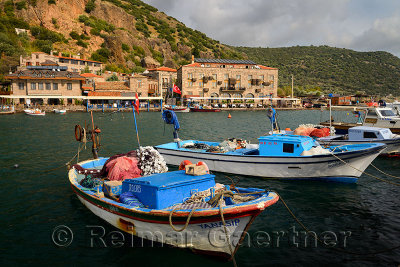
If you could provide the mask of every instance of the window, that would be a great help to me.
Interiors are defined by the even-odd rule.
[[[217,78],[217,74],[213,74],[212,76],[214,81],[215,80],[216,82]]]
[[[67,83],[67,90],[72,90],[72,83]]]
[[[377,138],[376,134],[373,132],[369,132],[365,131],[363,134],[363,137],[366,138]]]
[[[43,84],[44,83],[40,82],[38,84],[38,90],[43,90],[44,89]]]
[[[252,82],[253,76],[252,75],[248,75],[248,86],[251,87],[252,86]]]
[[[53,90],[58,90],[58,83],[53,83]]]
[[[46,83],[46,90],[51,90],[51,83]]]
[[[217,83],[218,82],[214,81],[212,83],[212,88],[216,88],[217,87]]]
[[[236,80],[235,87],[236,89],[240,89],[241,87],[241,75],[236,75]]]
[[[382,116],[386,116],[384,117],[389,116],[396,116],[392,110],[380,110],[380,114],[381,112]]]
[[[229,79],[229,74],[224,74],[224,79],[227,80]]]
[[[18,86],[19,90],[24,90],[24,83],[20,82],[19,84],[18,82]]]
[[[261,88],[264,88],[263,81],[264,83],[264,75],[260,75],[259,77],[260,81],[260,84]]]
[[[142,86],[142,81],[140,80],[138,80],[138,88],[141,88]]]
[[[71,60],[71,64],[78,64],[78,60]]]
[[[39,59],[39,55],[36,55],[36,59]]]
[[[36,90],[36,83],[31,83],[31,90]]]
[[[286,153],[293,153],[294,151],[294,144],[287,143],[283,143],[283,152]]]
[[[188,73],[188,79],[192,79],[193,78],[193,74],[192,73]]]

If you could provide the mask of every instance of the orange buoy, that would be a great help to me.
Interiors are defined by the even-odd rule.
[[[285,128],[285,131],[291,131],[291,129],[289,128]]]
[[[228,118],[231,118],[231,114],[229,112]]]
[[[206,163],[202,161],[200,161],[195,165],[197,166],[204,165],[206,169],[206,173],[209,174],[209,169]]]
[[[188,160],[184,160],[180,163],[179,168],[179,170],[185,170],[185,166],[187,165],[191,165],[192,163],[192,162]]]

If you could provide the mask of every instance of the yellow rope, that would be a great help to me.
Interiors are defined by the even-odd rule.
[[[383,174],[389,177],[396,178],[396,179],[400,179],[400,177],[391,175],[385,172],[378,168],[373,164],[371,163],[370,165]]]
[[[378,177],[374,175],[368,173],[364,171],[362,171],[356,168],[343,160],[342,159],[335,155],[331,152],[332,157],[333,156],[343,163],[356,170],[371,177],[376,179],[393,185],[400,186],[400,184],[399,183],[395,183]]]
[[[336,251],[354,255],[363,256],[379,254],[395,250],[399,248],[400,248],[400,245],[389,249],[378,251],[370,253],[360,253],[349,251],[347,251],[343,249],[331,247],[326,247],[328,248]],[[311,232],[295,215],[285,202],[281,195],[275,191],[271,190],[269,191],[276,193],[283,204],[290,214],[295,220],[307,233],[307,234]],[[325,245],[325,243],[316,235],[314,235],[317,241],[322,244]]]

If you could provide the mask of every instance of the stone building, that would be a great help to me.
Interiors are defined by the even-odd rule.
[[[86,79],[78,73],[59,69],[53,70],[55,66],[51,66],[46,69],[41,68],[32,67],[31,69],[24,70],[20,70],[6,76],[4,78],[11,80],[11,88],[13,96],[22,96],[14,101],[17,104],[54,104],[56,105],[61,103],[63,98],[67,98],[65,104],[74,104],[73,98],[82,95],[81,88],[81,83]],[[71,95],[71,99],[67,97]]]
[[[145,75],[157,81],[157,89],[155,93],[155,96],[160,96],[164,98],[165,98],[168,93],[170,88],[172,88],[173,83],[175,83],[177,79],[177,70],[172,68],[164,67],[158,67],[160,68],[149,69],[147,73],[143,75]]]
[[[277,97],[278,77],[278,69],[259,65],[252,61],[248,60],[212,59],[192,58],[192,63],[179,68],[177,72],[177,86],[181,89],[183,98],[195,97],[193,96],[216,98],[256,98]],[[214,102],[220,102],[218,99]]]
[[[145,97],[153,97],[160,96],[158,86],[158,80],[152,77],[146,76],[142,74],[136,74],[129,77],[129,82],[130,90],[133,92],[138,93],[138,96]]]
[[[81,72],[87,68],[91,73],[100,73],[102,70],[102,62],[95,61],[86,59],[82,59],[78,56],[72,57],[65,57],[58,53],[58,55],[54,55],[52,51],[49,55],[43,52],[32,52],[31,56],[25,57],[20,56],[20,65],[17,70],[22,70],[26,69],[30,66],[43,66],[43,63],[48,62],[52,62],[57,65],[67,67],[70,71],[77,72]]]

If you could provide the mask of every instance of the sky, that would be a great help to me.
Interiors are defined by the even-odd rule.
[[[201,31],[208,36],[225,44],[236,46],[263,47],[279,47],[321,45],[352,49],[358,51],[386,51],[400,57],[400,0],[336,0],[332,1],[326,0],[142,0],[182,22],[190,28]]]

